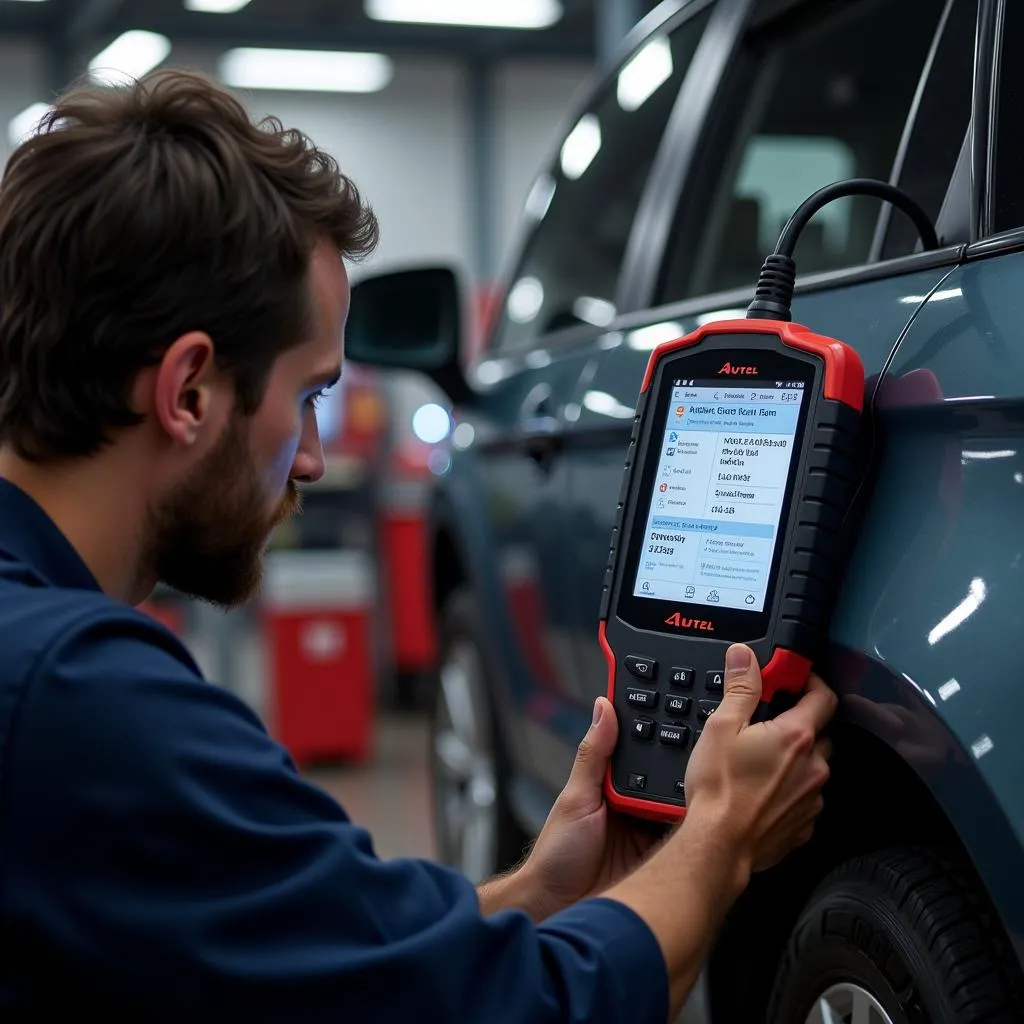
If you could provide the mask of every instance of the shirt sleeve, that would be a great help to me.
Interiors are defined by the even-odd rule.
[[[306,781],[243,702],[199,677],[167,640],[126,616],[124,624],[90,623],[50,651],[26,691],[4,772],[5,904],[38,955],[33,963],[68,974],[85,990],[138,1010],[140,1019],[178,1021],[197,1015],[252,1021],[408,1021],[559,1024],[563,1022],[663,1024],[668,1016],[668,984],[663,957],[648,927],[625,906],[602,898],[581,903],[538,926],[515,910],[483,918],[475,889],[464,876],[429,861],[377,859],[370,838],[327,794]]]

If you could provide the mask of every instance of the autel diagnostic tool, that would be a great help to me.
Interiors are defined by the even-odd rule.
[[[668,822],[685,814],[684,777],[689,754],[724,694],[724,655],[731,642],[748,643],[758,658],[763,678],[763,701],[756,718],[772,717],[804,688],[826,627],[842,558],[842,526],[861,481],[864,369],[858,354],[846,344],[789,321],[796,271],[792,256],[799,233],[821,205],[841,196],[864,193],[894,202],[912,217],[926,247],[938,246],[928,216],[901,192],[884,182],[856,179],[822,188],[796,211],[765,264],[746,319],[714,322],[653,350],[641,389],[620,494],[602,600],[599,634],[609,665],[608,695],[619,718],[619,739],[606,776],[606,796],[612,807],[640,817]]]

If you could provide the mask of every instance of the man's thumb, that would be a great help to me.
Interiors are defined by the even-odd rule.
[[[608,761],[615,747],[618,731],[614,708],[606,698],[598,698],[594,707],[593,723],[580,743],[567,787],[576,796],[599,794]]]
[[[751,649],[743,644],[734,644],[729,647],[726,654],[726,666],[723,701],[717,713],[726,712],[730,717],[734,716],[748,723],[756,710],[762,694],[762,685],[760,671],[757,661]]]

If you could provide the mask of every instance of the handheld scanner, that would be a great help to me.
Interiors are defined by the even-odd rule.
[[[841,560],[840,530],[858,484],[865,369],[854,349],[789,321],[746,319],[712,323],[683,338],[663,344],[652,353],[640,395],[620,493],[600,613],[599,636],[609,664],[608,694],[619,719],[619,739],[604,782],[610,806],[633,815],[668,822],[685,814],[684,778],[688,757],[723,695],[725,650],[735,641],[750,645],[761,667],[764,694],[757,718],[771,717],[804,688],[827,620]]]

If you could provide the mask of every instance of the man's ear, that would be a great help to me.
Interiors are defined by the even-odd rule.
[[[152,403],[152,415],[171,439],[185,445],[193,444],[210,416],[218,390],[219,378],[212,339],[204,332],[191,332],[178,338],[166,351],[161,361],[154,369],[150,399]]]

